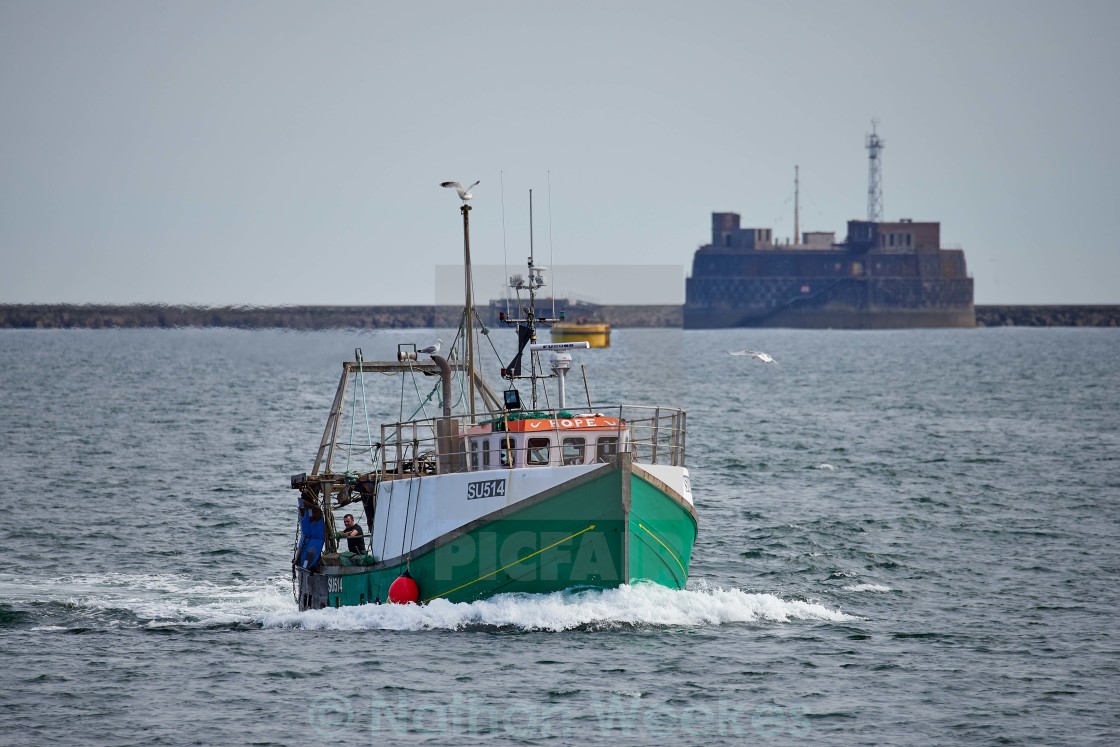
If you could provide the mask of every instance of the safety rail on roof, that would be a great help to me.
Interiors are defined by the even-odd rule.
[[[383,478],[479,471],[509,467],[584,464],[604,461],[618,451],[632,453],[635,463],[684,466],[686,447],[686,413],[678,408],[634,405],[621,405],[610,408],[598,408],[595,413],[579,413],[569,410],[539,410],[530,415],[515,413],[492,413],[480,416],[472,424],[467,416],[438,417],[382,425],[380,433],[380,460],[375,470]],[[529,432],[516,429],[517,418],[542,423]],[[339,441],[336,445],[339,449],[359,451],[363,446]],[[478,423],[490,424],[492,431],[479,432]],[[596,427],[582,429],[590,420]],[[581,459],[579,448],[586,449]]]

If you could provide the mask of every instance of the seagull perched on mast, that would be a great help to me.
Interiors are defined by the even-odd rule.
[[[441,348],[442,344],[442,340],[437,338],[437,344],[431,345],[419,350],[418,352],[424,354],[434,354],[439,352]]]
[[[451,188],[456,190],[461,200],[465,202],[471,200],[473,196],[470,190],[481,182],[477,181],[465,188],[458,181],[446,181],[441,183],[440,187]]]
[[[765,363],[776,363],[778,362],[767,353],[763,352],[748,350],[743,350],[741,351],[729,351],[729,355],[742,356],[749,356]]]

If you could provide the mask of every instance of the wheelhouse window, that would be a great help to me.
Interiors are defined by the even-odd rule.
[[[500,439],[499,454],[500,467],[511,468],[514,464],[515,442],[512,436],[505,436]]]
[[[482,441],[482,461],[483,469],[489,469],[491,463],[490,452],[490,439],[487,438]]]
[[[546,437],[530,437],[527,443],[527,463],[530,465],[547,465],[550,460],[550,439]]]
[[[470,464],[472,470],[477,470],[479,467],[479,440],[472,440],[470,447]]]
[[[583,464],[585,460],[585,449],[586,439],[582,437],[567,437],[562,440],[561,453],[562,463],[565,465],[572,465]]]
[[[600,437],[597,443],[597,462],[609,462],[618,452],[618,437],[613,436],[607,437]]]

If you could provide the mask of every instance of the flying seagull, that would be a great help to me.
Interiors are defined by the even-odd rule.
[[[431,345],[419,350],[418,352],[424,354],[434,354],[439,352],[441,348],[442,344],[442,340],[437,338],[437,344]]]
[[[454,188],[457,192],[460,198],[465,202],[471,200],[473,196],[470,190],[481,182],[477,181],[465,188],[457,181],[444,181],[440,186],[447,188]]]
[[[740,351],[733,351],[729,352],[730,355],[741,356],[749,356],[765,363],[774,363],[778,362],[767,353],[763,352],[748,350],[744,350]]]

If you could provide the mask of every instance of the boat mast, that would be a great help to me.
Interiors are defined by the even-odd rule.
[[[530,252],[528,259],[528,278],[523,278],[519,273],[510,278],[510,287],[516,290],[528,290],[530,304],[518,310],[524,314],[524,318],[510,318],[507,314],[499,313],[499,319],[505,324],[518,327],[519,333],[518,353],[511,365],[503,371],[503,377],[511,380],[529,378],[532,389],[532,406],[536,408],[537,398],[537,375],[532,355],[538,349],[536,345],[530,346],[529,376],[519,374],[520,360],[527,344],[536,342],[537,323],[554,323],[559,319],[537,315],[535,307],[535,299],[536,291],[545,285],[542,269],[535,267],[534,256],[532,189],[529,190]]]
[[[533,329],[533,319],[535,312],[535,294],[536,284],[533,280],[534,260],[533,212],[532,189],[529,189],[529,217],[530,229],[529,233],[530,253],[528,260],[529,280],[529,308],[530,312],[528,315],[530,326]]]
[[[467,377],[469,384],[469,392],[468,409],[470,418],[469,422],[473,423],[475,416],[475,397],[473,327],[474,308],[473,303],[472,271],[470,254],[469,231],[469,212],[471,208],[469,204],[464,203],[461,207],[463,221],[464,239],[465,323],[464,327],[467,370]]]
[[[533,208],[532,195],[532,189],[529,189],[529,218],[530,228],[529,232],[530,254],[528,258],[528,279],[529,305],[526,316],[530,334],[530,340],[535,343],[536,339],[535,326],[535,293],[536,285],[534,273]],[[530,362],[531,402],[534,409],[537,405],[537,380],[535,362],[530,351]]]

